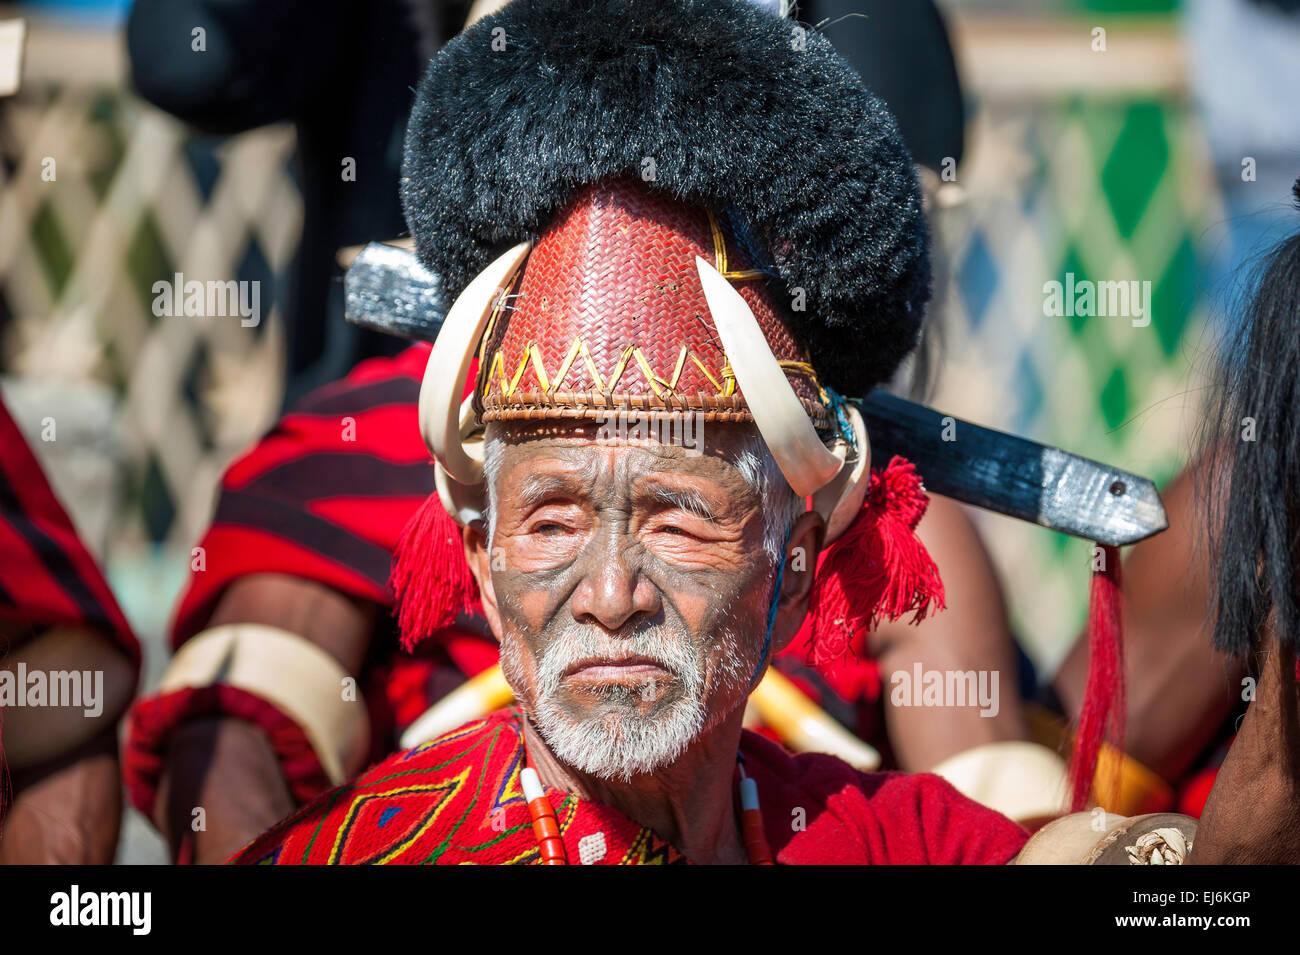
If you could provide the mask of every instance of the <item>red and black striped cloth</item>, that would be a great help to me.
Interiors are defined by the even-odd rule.
[[[12,622],[0,642],[0,659],[52,626],[86,627],[112,641],[133,664],[133,686],[140,672],[140,647],[92,555],[84,545],[15,421],[0,401],[0,619]],[[0,785],[0,817],[5,814],[8,798]],[[0,738],[0,769],[3,765],[3,742]]]
[[[416,405],[428,345],[412,347],[395,358],[365,361],[345,378],[312,392],[282,418],[273,430],[225,472],[213,525],[200,543],[206,569],[195,572],[174,617],[173,646],[178,646],[203,628],[221,592],[236,579],[255,573],[288,573],[317,581],[350,596],[383,604],[392,603],[387,584],[393,549],[404,523],[434,489],[433,468],[418,431]]]
[[[193,573],[173,619],[172,642],[175,648],[204,628],[220,595],[236,579],[259,573],[287,574],[316,581],[346,595],[392,608],[393,598],[388,582],[393,553],[404,526],[435,488],[433,463],[418,431],[418,394],[430,346],[420,343],[393,357],[363,361],[345,378],[312,392],[283,417],[273,430],[225,472],[213,524],[200,543],[204,569]],[[464,672],[474,674],[496,662],[495,644],[482,638],[464,639],[460,631],[448,630],[438,642]]]
[[[113,640],[139,669],[140,648],[105,579],[48,482],[41,467],[7,408],[0,402],[0,617],[31,626],[18,629],[11,645],[0,645],[0,657],[50,626],[77,626],[94,630]]]

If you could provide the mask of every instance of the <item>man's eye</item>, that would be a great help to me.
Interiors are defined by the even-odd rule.
[[[658,528],[658,532],[677,536],[690,537],[695,537],[692,533],[685,528],[674,525],[662,525]]]
[[[570,529],[565,525],[554,522],[544,522],[533,526],[531,533],[544,536],[553,536],[567,532]]]

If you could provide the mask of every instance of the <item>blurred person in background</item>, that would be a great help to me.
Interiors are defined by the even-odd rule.
[[[12,417],[0,402],[0,864],[109,864],[115,858],[122,807],[116,727],[135,692],[140,666],[140,648],[89,551],[84,546]]]
[[[1278,243],[1250,274],[1251,294],[1221,359],[1204,431],[1200,482],[1212,584],[1210,632],[1215,653],[1235,662],[1235,700],[1244,703],[1244,716],[1232,722],[1236,734],[1217,766],[1201,817],[1209,824],[1232,812],[1232,798],[1246,798],[1254,813],[1252,830],[1228,835],[1214,847],[1226,861],[1297,862],[1300,858],[1300,828],[1296,824],[1300,778],[1300,672],[1296,661],[1300,632],[1300,425],[1296,413],[1300,397],[1300,217],[1296,215],[1289,236]],[[1272,852],[1262,861],[1245,844],[1259,837],[1270,839]],[[1297,177],[1290,192],[1300,214],[1300,181]]]
[[[1248,292],[1222,347],[1197,456],[1168,490],[1170,532],[1136,546],[1126,567],[1127,655],[1130,684],[1128,750],[1171,782],[1178,811],[1199,816],[1214,839],[1208,847],[1222,863],[1295,863],[1300,857],[1300,830],[1294,824],[1300,778],[1300,687],[1296,662],[1300,552],[1300,432],[1295,411],[1300,404],[1297,318],[1300,310],[1300,188],[1300,179],[1291,187],[1295,204],[1290,233],[1244,274]],[[1056,680],[1057,691],[1068,699],[1078,687],[1077,646]],[[1252,810],[1248,823],[1229,833],[1215,824],[1233,810],[1233,801],[1244,801]],[[1251,840],[1270,849],[1263,855],[1246,847]]]
[[[1243,271],[1246,294],[1218,354],[1217,382],[1211,393],[1200,446],[1191,463],[1164,490],[1170,530],[1135,545],[1125,564],[1126,679],[1129,686],[1125,751],[1158,776],[1163,807],[1199,817],[1252,702],[1261,667],[1244,640],[1261,632],[1273,606],[1279,607],[1285,632],[1295,624],[1286,618],[1295,591],[1295,582],[1275,566],[1292,560],[1287,475],[1295,465],[1292,389],[1298,369],[1289,343],[1295,333],[1295,310],[1300,304],[1300,232],[1294,232]],[[1053,680],[1053,688],[1067,711],[1081,699],[1087,667],[1087,641],[1078,640]],[[1291,190],[1300,211],[1300,183]]]

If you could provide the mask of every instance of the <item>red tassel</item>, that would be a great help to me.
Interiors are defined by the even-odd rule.
[[[882,619],[895,620],[910,612],[913,624],[924,619],[931,610],[942,610],[945,605],[943,586],[936,566],[914,531],[930,503],[912,463],[896,455],[884,469],[872,470],[863,508],[848,529],[824,552],[819,562],[809,614],[809,662],[815,665],[831,664],[848,654],[855,632],[863,628],[874,629]]]
[[[1102,567],[1093,571],[1088,622],[1089,668],[1084,698],[1080,713],[1070,768],[1071,792],[1071,811],[1077,812],[1086,809],[1091,794],[1101,745],[1109,730],[1111,741],[1122,750],[1126,707],[1123,666],[1123,643],[1121,563],[1118,547],[1101,545]]]
[[[395,597],[402,647],[409,651],[422,639],[454,622],[458,613],[478,599],[477,586],[464,555],[461,530],[446,512],[436,492],[429,496],[404,527],[396,548],[388,584]]]

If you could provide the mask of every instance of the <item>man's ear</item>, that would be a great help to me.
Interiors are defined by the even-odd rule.
[[[825,532],[825,524],[820,514],[810,510],[794,520],[784,556],[785,564],[781,582],[781,593],[772,638],[773,644],[772,655],[779,653],[792,641],[799,630],[807,613],[811,597],[814,578]]]
[[[489,552],[487,530],[484,520],[474,520],[463,528],[463,546],[466,559],[477,582],[484,613],[494,635],[500,640],[500,617],[492,581],[491,566],[492,556]]]

